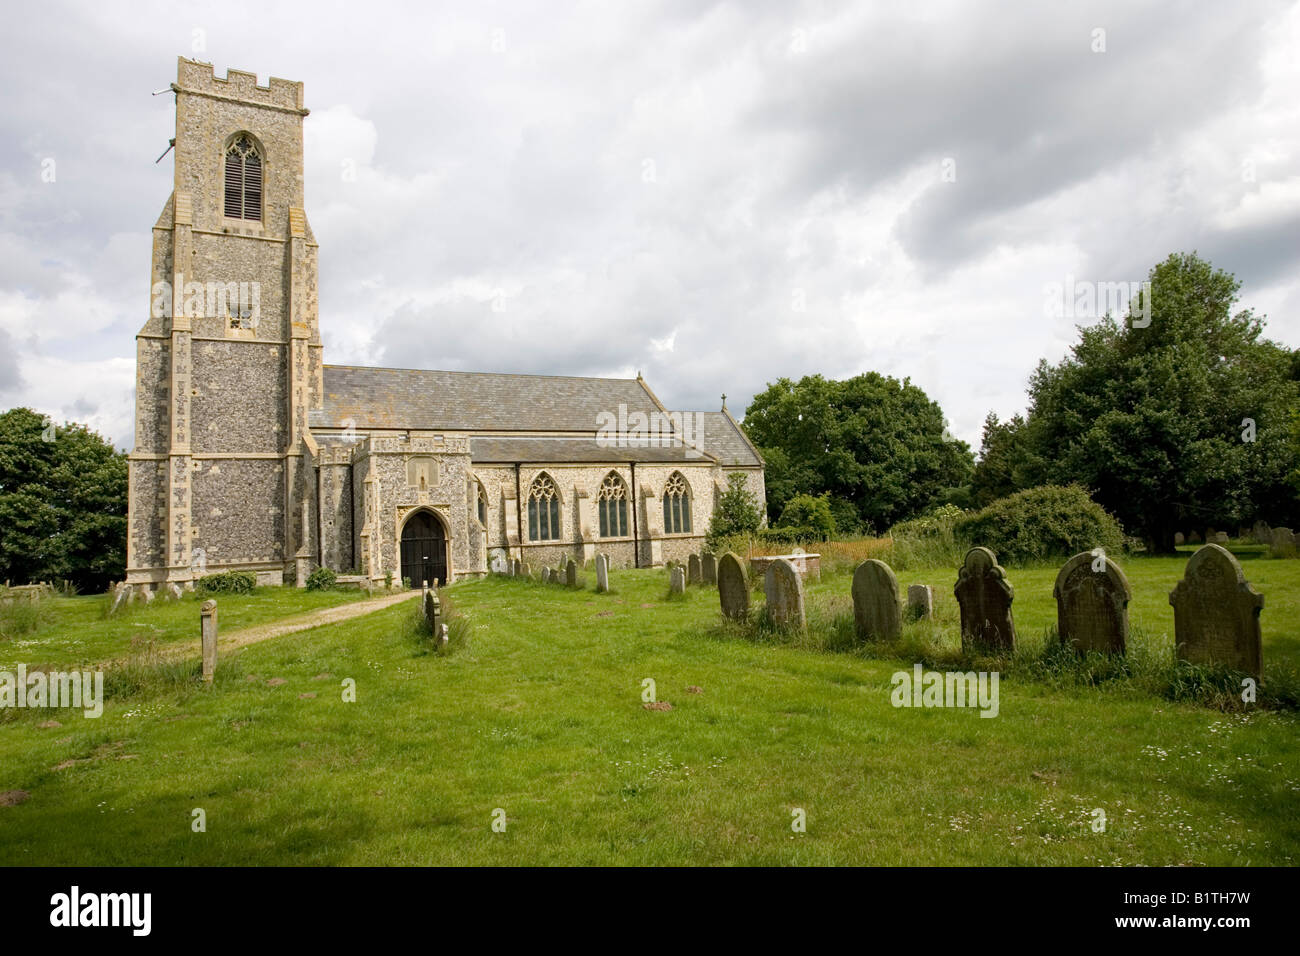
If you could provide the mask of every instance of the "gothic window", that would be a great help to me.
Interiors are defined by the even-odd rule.
[[[667,534],[691,533],[691,503],[689,487],[680,472],[674,472],[666,483],[663,498],[664,529]]]
[[[224,209],[226,218],[256,221],[262,221],[263,160],[257,147],[247,134],[240,134],[228,147],[225,154]]]
[[[533,541],[559,540],[561,536],[559,494],[554,482],[549,476],[543,473],[534,480],[530,490],[528,504],[529,538]]]
[[[482,485],[479,484],[477,494],[477,506],[479,522],[485,529],[487,526],[487,495]]]
[[[627,487],[620,476],[612,472],[602,482],[598,496],[599,532],[601,537],[623,537],[628,535],[628,498]]]

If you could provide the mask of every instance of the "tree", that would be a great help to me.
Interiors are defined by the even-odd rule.
[[[846,524],[882,528],[921,512],[942,496],[969,483],[973,464],[970,446],[946,435],[943,411],[916,385],[872,372],[841,381],[828,380],[817,374],[795,382],[783,377],[754,398],[743,421],[748,434],[761,450],[767,463],[768,514],[777,516],[794,495],[827,495],[840,530],[858,530]]]
[[[1020,491],[1042,484],[1043,467],[1030,446],[1025,419],[1022,415],[1015,415],[1005,423],[999,422],[997,415],[990,411],[984,423],[979,459],[975,466],[971,486],[973,505],[981,508],[996,500]]]
[[[728,475],[728,487],[717,500],[706,537],[711,547],[722,538],[732,535],[753,533],[761,527],[762,519],[757,496],[748,489],[745,475],[734,472]]]
[[[0,414],[0,576],[18,583],[69,580],[82,590],[100,590],[124,575],[127,496],[127,469],[125,456],[87,427],[70,423],[53,429],[44,417],[28,408],[16,408]]]
[[[1293,353],[1261,337],[1264,323],[1249,310],[1231,312],[1240,286],[1236,279],[1193,254],[1173,254],[1150,272],[1150,324],[1145,327],[1122,325],[1110,314],[1095,326],[1082,328],[1070,354],[1055,366],[1042,361],[1030,380],[1030,412],[1022,430],[1032,458],[1044,464],[1041,478],[1061,485],[1076,481],[1088,487],[1096,500],[1155,551],[1171,552],[1178,529],[1288,520],[1295,514],[1297,500],[1286,476],[1292,468],[1289,414],[1298,405]]]

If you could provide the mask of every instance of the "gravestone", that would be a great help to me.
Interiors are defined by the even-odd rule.
[[[934,590],[932,586],[926,585],[909,585],[907,595],[907,615],[910,620],[922,620],[929,619],[933,616],[934,598]]]
[[[1058,634],[1063,645],[1073,646],[1078,652],[1125,653],[1128,629],[1127,607],[1132,597],[1131,589],[1125,575],[1115,562],[1098,552],[1089,551],[1074,555],[1059,571],[1053,591],[1058,611]]]
[[[608,560],[606,556],[602,554],[597,554],[595,561],[596,589],[597,593],[603,593],[608,592],[609,588],[608,579]]]
[[[724,554],[718,559],[717,578],[721,609],[724,616],[738,620],[744,620],[748,617],[750,599],[749,588],[744,568],[737,556],[729,552]]]
[[[144,603],[148,605],[152,604],[155,599],[155,595],[154,591],[146,586],[142,586],[140,590]]]
[[[779,559],[769,564],[765,575],[764,586],[768,614],[776,625],[801,628],[805,626],[804,594],[801,576],[792,563],[784,559]]]
[[[431,632],[435,635],[439,634],[442,621],[441,604],[436,589],[429,589],[424,591],[423,600],[423,611],[425,619],[430,628]]]
[[[715,555],[710,551],[704,551],[701,556],[701,575],[703,583],[709,585],[716,585],[717,579],[717,563]]]
[[[1295,552],[1295,544],[1296,536],[1289,528],[1282,527],[1271,530],[1271,550],[1276,555],[1286,557],[1293,556]]]
[[[568,587],[577,587],[577,567],[575,561],[570,559],[567,563],[565,570],[565,582]]]
[[[125,605],[130,601],[132,593],[132,587],[124,583],[119,583],[116,587],[110,611],[110,616],[114,615]]]
[[[174,582],[169,582],[167,586],[167,597],[169,601],[180,601],[183,596],[183,590]]]
[[[702,574],[701,561],[699,555],[692,553],[688,558],[687,584],[698,585],[702,582]]]
[[[1207,543],[1226,544],[1229,542],[1230,538],[1229,534],[1224,531],[1219,531],[1207,536]]]
[[[542,579],[543,583],[551,583],[551,578],[552,572],[551,568],[544,566],[542,570]]]
[[[1185,541],[1190,544],[1197,544],[1201,543],[1201,539],[1199,535],[1195,530],[1188,533]]]
[[[531,580],[532,576],[531,566],[527,563],[521,563],[521,572],[523,577]]]
[[[670,594],[685,594],[686,577],[684,569],[680,566],[675,566],[670,573]]]
[[[884,562],[877,559],[868,559],[858,566],[852,579],[851,592],[854,610],[855,631],[859,640],[895,640],[901,635],[901,609],[898,582],[892,569]]]
[[[1175,545],[1183,545],[1186,539],[1184,534],[1181,532],[1176,532],[1174,538]]]
[[[1170,593],[1169,602],[1174,608],[1176,653],[1179,658],[1195,664],[1214,664],[1260,676],[1262,663],[1260,615],[1265,599],[1246,581],[1240,564],[1231,553],[1219,545],[1207,544],[1198,550],[1187,563],[1184,576]]]
[[[1007,651],[1014,649],[1015,635],[1011,605],[1014,599],[1014,590],[992,551],[983,547],[974,547],[967,553],[954,590],[960,609],[963,649],[980,646]]]
[[[492,573],[502,574],[506,573],[508,565],[508,558],[505,551],[498,548],[491,551],[489,555],[489,567]]]
[[[218,631],[217,616],[217,601],[210,599],[203,602],[201,606],[201,639],[202,661],[202,678],[204,682],[209,684],[213,682],[217,660],[217,635]]]

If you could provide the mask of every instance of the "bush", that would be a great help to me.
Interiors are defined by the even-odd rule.
[[[256,584],[256,577],[253,572],[245,571],[229,571],[200,577],[195,583],[195,590],[200,593],[211,594],[249,594],[253,592]]]
[[[777,522],[777,528],[801,529],[806,539],[827,540],[836,533],[836,522],[832,513],[831,504],[827,495],[816,496],[801,494],[793,497],[787,502]]]
[[[720,540],[729,536],[756,532],[760,527],[762,516],[756,496],[748,490],[745,474],[732,472],[728,477],[728,487],[718,498],[706,537],[707,544],[714,549]]]
[[[1124,537],[1119,523],[1090,498],[1086,490],[1079,485],[1035,487],[994,501],[982,510],[956,520],[952,527],[956,537],[969,546],[981,545],[993,550],[1001,562],[1023,562],[1061,558],[1098,547],[1113,553],[1122,552]]]
[[[941,537],[952,529],[955,522],[968,513],[953,504],[946,504],[931,509],[920,516],[894,525],[889,532],[892,537]]]
[[[306,583],[306,589],[316,591],[327,591],[335,588],[337,581],[337,576],[335,572],[327,567],[322,566],[315,569],[308,577]]]

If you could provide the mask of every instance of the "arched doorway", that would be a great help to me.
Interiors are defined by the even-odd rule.
[[[401,539],[401,575],[403,579],[409,579],[412,587],[420,587],[424,581],[441,585],[446,584],[447,568],[447,541],[441,522],[430,511],[419,511],[410,516],[403,527]]]

